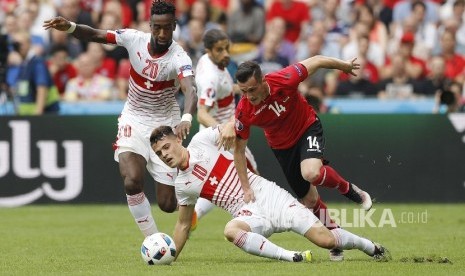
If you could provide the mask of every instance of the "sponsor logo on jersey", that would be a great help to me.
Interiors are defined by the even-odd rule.
[[[244,128],[242,123],[237,119],[236,118],[235,126],[236,130],[240,131],[244,130],[242,129]]]
[[[303,76],[303,72],[302,71],[297,64],[295,64],[293,65],[297,72],[300,78],[301,77]]]
[[[192,66],[190,65],[185,65],[183,66],[182,66],[178,69],[182,72],[183,71],[192,70]]]
[[[215,98],[216,94],[215,92],[212,88],[208,88],[206,92],[208,98]]]
[[[121,34],[125,32],[125,30],[123,29],[118,29],[120,30],[116,30],[117,35],[118,34]]]

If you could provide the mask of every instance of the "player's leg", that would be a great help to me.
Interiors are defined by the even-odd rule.
[[[156,200],[159,207],[162,211],[169,213],[173,213],[177,208],[177,201],[175,193],[175,189],[173,185],[162,184],[162,183],[155,181],[156,193]]]
[[[365,238],[356,235],[350,232],[340,228],[336,228],[329,230],[306,208],[303,207],[289,214],[284,214],[287,216],[292,216],[292,231],[303,235],[310,241],[321,248],[345,250],[357,249],[362,251],[368,255],[376,258],[385,257],[389,257],[384,255],[388,251],[383,247]]]
[[[323,134],[323,127],[318,119],[315,123],[310,126],[298,142],[296,146],[299,147],[300,153],[300,166],[302,177],[313,185],[337,189],[342,194],[351,200],[362,205],[364,209],[368,210],[372,207],[372,202],[369,194],[349,182],[339,175],[339,173],[330,166],[322,163],[325,147],[325,140]]]
[[[165,212],[170,213],[174,212],[177,208],[177,201],[175,193],[174,184],[175,179],[177,174],[177,169],[168,167],[165,163],[163,163],[153,151],[154,150],[150,150],[149,160],[146,166],[147,170],[155,181],[156,197],[157,203],[161,210]]]
[[[241,216],[230,221],[225,225],[224,234],[227,239],[242,250],[250,254],[271,259],[283,260],[291,262],[311,261],[311,252],[309,251],[299,252],[287,250],[275,244],[262,235],[264,220],[260,218],[249,216]]]
[[[291,188],[301,203],[313,211],[316,216],[328,227],[337,227],[337,225],[333,225],[328,222],[332,222],[327,211],[327,208],[324,202],[320,198],[317,189],[302,177],[300,167],[301,162],[300,155],[300,147],[297,146],[292,148],[284,150],[279,150],[273,149],[273,152],[281,166],[288,182]]]
[[[152,215],[150,203],[146,197],[144,191],[143,192],[146,161],[144,157],[133,152],[128,151],[118,154],[120,173],[123,179],[124,188],[126,195],[129,209],[143,235],[148,236],[159,231],[158,230]]]
[[[199,219],[201,218],[209,212],[215,207],[215,204],[214,204],[208,200],[203,198],[198,198],[198,199],[195,206],[195,211],[197,214],[197,219]]]

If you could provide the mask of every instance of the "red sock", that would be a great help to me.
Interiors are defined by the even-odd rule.
[[[316,217],[330,230],[340,227],[331,219],[327,210],[327,207],[320,197],[318,197],[318,199],[313,208],[313,212]]]
[[[347,181],[338,174],[332,167],[326,165],[321,167],[320,172],[320,177],[315,181],[312,184],[316,186],[322,186],[330,188],[334,188],[338,189],[341,194],[346,194],[349,190],[349,182]]]

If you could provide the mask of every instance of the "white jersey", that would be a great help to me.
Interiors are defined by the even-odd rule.
[[[175,181],[176,196],[180,205],[194,205],[199,197],[205,198],[219,207],[224,209],[234,216],[237,216],[240,208],[244,206],[243,193],[241,186],[233,160],[233,156],[230,152],[222,150],[218,150],[215,144],[219,135],[219,129],[217,127],[205,129],[197,133],[192,139],[188,147],[189,157],[188,167],[185,171],[180,170]],[[253,185],[262,178],[248,171],[249,183]]]
[[[252,173],[248,169],[248,178],[256,200],[247,204],[243,200],[243,191],[233,161],[233,156],[230,152],[217,149],[216,142],[220,133],[217,127],[211,127],[200,131],[193,137],[187,149],[189,153],[188,167],[185,171],[180,170],[175,181],[175,190],[179,205],[194,205],[199,197],[206,199],[232,214],[235,220],[241,220],[248,224],[253,232],[262,234],[266,237],[274,233],[292,230],[300,234],[304,235],[318,219],[315,215],[288,192],[272,182]]]
[[[131,29],[122,29],[124,30],[107,31],[107,43],[117,44],[126,48],[128,52],[131,65],[130,73],[129,86],[127,101],[122,112],[123,117],[126,114],[141,123],[152,126],[168,125],[173,127],[180,123],[180,108],[175,98],[175,94],[180,87],[179,80],[185,77],[193,75],[192,62],[186,52],[174,40],[166,52],[160,56],[154,57],[149,52],[149,43],[151,38],[151,34]]]
[[[234,116],[235,108],[235,104],[233,90],[233,81],[231,76],[226,68],[222,70],[209,59],[208,54],[204,54],[199,60],[196,69],[196,82],[198,93],[199,105],[203,105],[211,107],[209,114],[219,123],[224,123],[232,117]],[[204,129],[204,126],[200,125],[200,129]]]

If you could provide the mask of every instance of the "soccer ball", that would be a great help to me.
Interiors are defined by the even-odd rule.
[[[142,244],[141,249],[141,254],[143,259],[147,264],[152,265],[168,265],[172,263],[175,258],[176,252],[176,248],[173,239],[168,235],[164,233],[159,232],[146,237]]]

